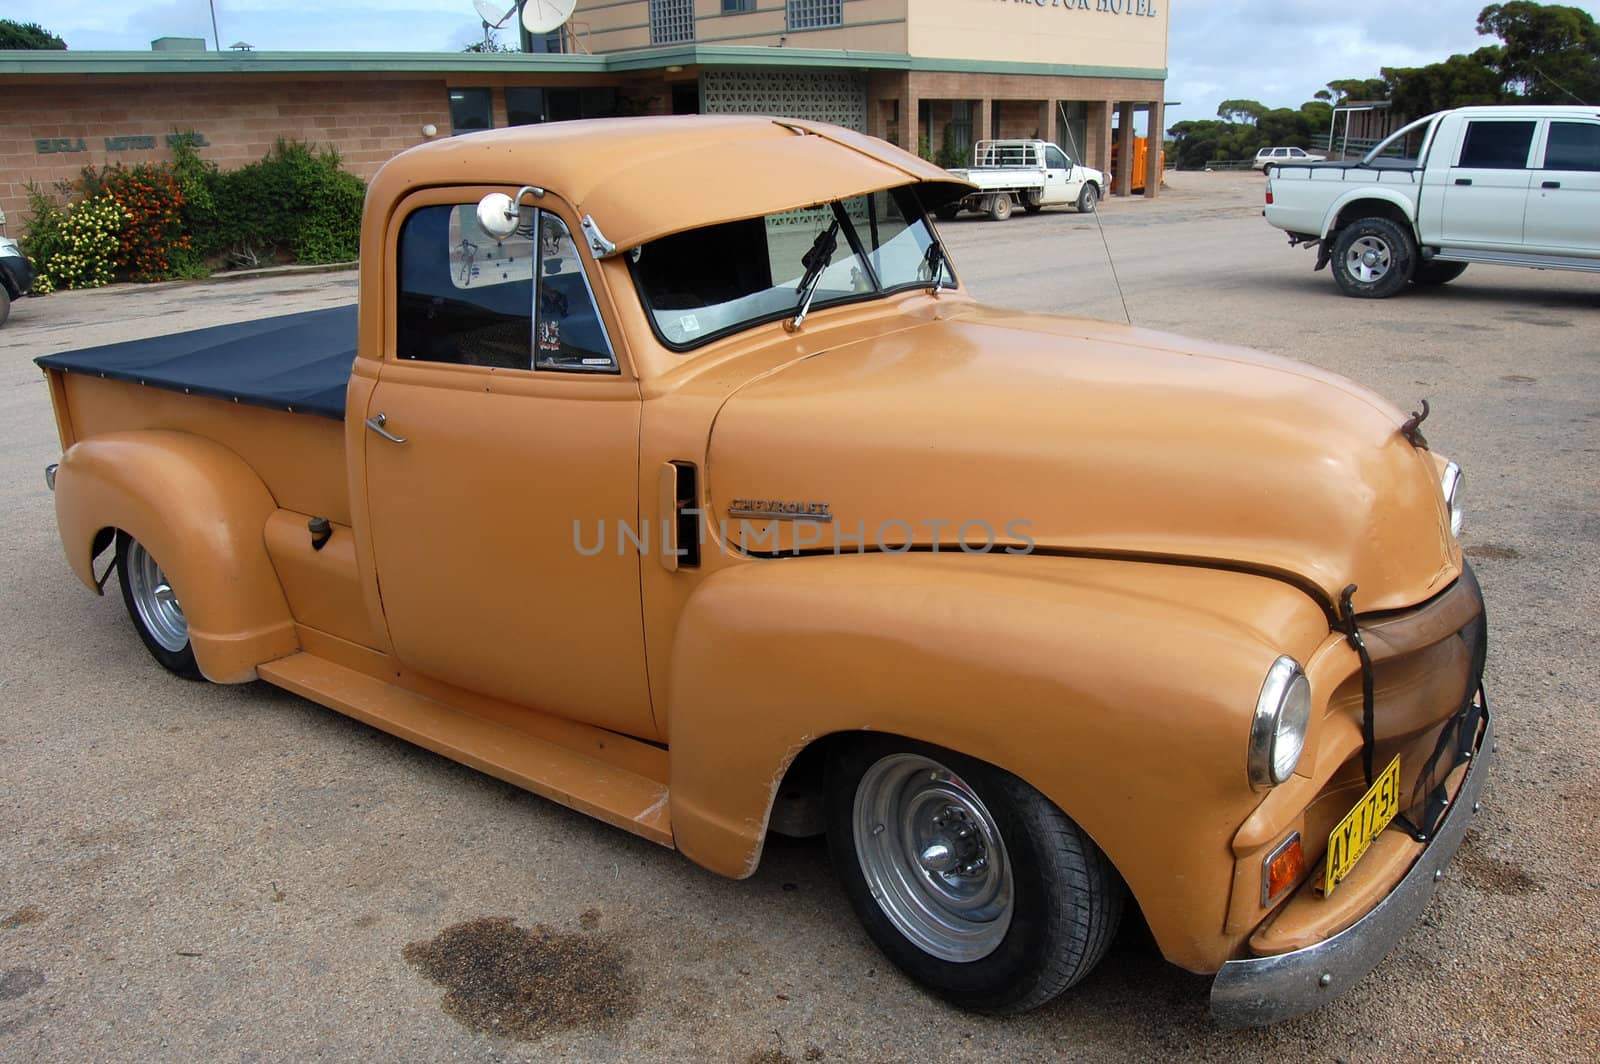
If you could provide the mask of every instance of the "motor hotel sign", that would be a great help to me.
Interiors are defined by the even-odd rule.
[[[1003,3],[1008,2],[1043,7],[1052,7],[1120,14],[1139,17],[1158,17],[1158,0],[998,0]]]

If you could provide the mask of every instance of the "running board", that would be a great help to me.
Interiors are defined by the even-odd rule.
[[[1585,258],[1573,256],[1542,255],[1440,247],[1429,260],[1448,261],[1591,272],[1600,272],[1600,258]]]
[[[257,667],[261,679],[427,749],[672,849],[673,844],[666,784],[576,751],[502,723],[493,722],[303,651]],[[616,735],[611,738],[617,744],[632,742]]]

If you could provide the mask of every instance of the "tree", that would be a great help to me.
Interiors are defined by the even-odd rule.
[[[0,19],[0,50],[65,50],[67,46],[64,40],[35,23],[20,23],[7,19]]]
[[[1230,122],[1255,124],[1267,110],[1265,106],[1255,100],[1229,99],[1219,104],[1217,113],[1219,118]]]
[[[1444,61],[1417,68],[1384,68],[1382,73],[1392,86],[1391,99],[1394,113],[1402,116],[1419,117],[1447,108],[1504,102],[1503,81],[1498,69],[1499,48],[1487,47],[1475,51],[1472,55],[1454,54]]]
[[[1498,37],[1503,43],[1497,68],[1507,89],[1529,102],[1600,103],[1600,28],[1590,14],[1576,7],[1533,3],[1523,0],[1509,3],[1489,5],[1481,10],[1477,25],[1479,34]]]
[[[1388,99],[1389,85],[1383,78],[1370,78],[1366,79],[1339,79],[1326,84],[1331,93],[1332,102],[1340,106],[1347,101],[1375,101]]]

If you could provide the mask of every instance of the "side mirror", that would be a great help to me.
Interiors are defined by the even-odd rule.
[[[492,192],[482,198],[476,208],[476,221],[485,234],[499,240],[503,240],[515,234],[519,226],[520,216],[519,209],[510,196],[502,192]]]

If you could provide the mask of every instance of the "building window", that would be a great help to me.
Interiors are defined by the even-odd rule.
[[[842,26],[842,0],[787,0],[786,8],[787,22],[787,29],[791,31],[809,29],[835,27]]]
[[[528,124],[537,124],[546,121],[545,94],[543,88],[529,87],[506,87],[505,92],[508,125],[514,126]]]
[[[530,38],[531,50],[535,52],[550,54],[562,54],[567,52],[565,40],[565,27],[542,35],[534,35]]]
[[[755,11],[755,0],[721,0],[721,10],[723,14],[751,13]]]
[[[952,101],[951,134],[955,147],[964,154],[973,145],[973,115],[972,102],[965,100]]]
[[[486,88],[451,88],[448,92],[453,135],[493,128],[491,90]]]
[[[694,0],[649,0],[649,24],[651,45],[692,42],[695,38]]]

